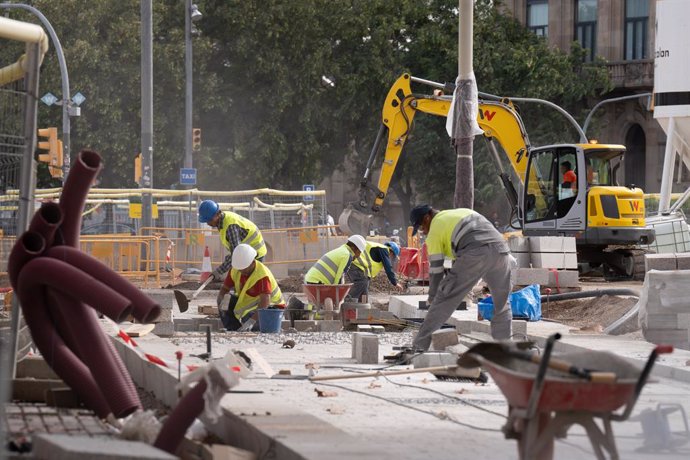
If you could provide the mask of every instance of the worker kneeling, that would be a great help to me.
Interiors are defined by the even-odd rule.
[[[258,310],[268,308],[284,308],[285,306],[279,286],[271,271],[261,262],[255,259],[257,255],[256,250],[247,244],[239,244],[232,253],[232,267],[228,273],[218,295],[217,300],[221,320],[225,328],[232,331],[242,331],[259,330],[259,319]],[[230,289],[234,289],[234,294],[230,296],[230,301],[227,305],[222,301]]]
[[[359,302],[363,301],[362,296],[368,296],[370,284],[371,280],[377,277],[381,270],[385,270],[387,276],[389,281],[394,288],[399,291],[404,291],[403,285],[398,282],[393,266],[393,262],[397,259],[400,253],[400,249],[396,242],[390,241],[383,244],[366,241],[366,246],[360,257],[354,260],[348,272],[348,276],[353,284],[348,296]]]

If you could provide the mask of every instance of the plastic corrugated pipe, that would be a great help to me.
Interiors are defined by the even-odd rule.
[[[44,290],[29,287],[29,283],[25,283],[26,288],[20,282],[13,285],[21,304],[25,320],[31,332],[33,340],[48,364],[84,401],[100,418],[106,418],[111,412],[109,405],[88,368],[70,349],[56,330],[47,306]],[[14,246],[8,262],[8,269],[11,279],[21,280],[20,272],[26,262],[31,261],[44,250],[44,240],[40,235],[34,232],[25,232]]]
[[[58,204],[52,201],[43,204],[35,213],[29,225],[29,231],[41,234],[45,241],[45,247],[48,248],[52,246],[55,240],[56,233],[63,220],[62,212]],[[61,241],[61,236],[57,238]]]
[[[64,244],[74,247],[78,247],[82,220],[82,213],[90,187],[100,170],[102,165],[102,161],[100,156],[97,152],[89,150],[81,150],[77,156],[73,159],[70,172],[64,185],[60,198],[60,207],[63,213],[63,222],[60,228]]]
[[[86,254],[75,248],[64,246],[56,246],[47,250],[44,255],[48,257],[63,261],[89,274],[98,280],[104,283],[131,301],[132,305],[132,314],[139,321],[143,323],[149,323],[156,319],[160,314],[161,310],[161,306],[150,297],[141,292],[136,286],[116,273],[96,259]]]
[[[202,379],[181,399],[166,420],[158,435],[154,444],[155,447],[174,455],[188,428],[204,409],[204,400],[203,396],[207,386],[206,382]]]

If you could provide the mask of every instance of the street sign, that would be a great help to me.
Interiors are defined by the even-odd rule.
[[[82,93],[78,92],[72,97],[72,102],[76,105],[78,106],[82,104],[86,99],[86,98]]]
[[[303,187],[303,191],[308,192],[312,192],[315,190],[315,186],[312,184],[304,184]],[[304,195],[303,197],[304,201],[314,201],[314,195]]]
[[[52,93],[48,92],[41,99],[42,103],[43,102],[48,106],[50,106],[54,104],[58,101],[58,98],[54,95]]]
[[[180,168],[180,184],[185,185],[196,185],[197,169],[195,168]]]

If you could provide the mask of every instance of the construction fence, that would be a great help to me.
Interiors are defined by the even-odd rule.
[[[92,189],[87,198],[82,221],[81,248],[124,276],[142,279],[145,285],[159,286],[169,284],[182,273],[197,274],[201,268],[205,250],[209,249],[213,266],[220,265],[226,254],[217,230],[198,222],[198,204],[205,199],[214,199],[223,210],[235,212],[253,221],[262,231],[268,251],[265,261],[278,278],[303,272],[324,253],[345,241],[345,236],[338,236],[336,226],[326,226],[326,191],[286,191],[267,189],[239,191],[161,190],[127,189]],[[7,189],[0,197],[0,206],[10,215],[1,231],[0,238],[0,272],[6,272],[8,255],[16,237],[16,214],[19,193],[17,189]],[[143,192],[150,192],[153,197],[152,228],[141,227],[141,200]],[[61,188],[36,190],[35,197],[36,209],[45,201],[59,201]]]

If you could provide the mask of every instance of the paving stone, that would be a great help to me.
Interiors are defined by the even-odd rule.
[[[399,318],[412,318],[421,319],[425,317],[427,313],[427,310],[418,310],[419,300],[427,300],[429,296],[423,295],[416,295],[414,296],[390,296],[388,311]]]
[[[451,365],[455,365],[457,362],[457,356],[456,354],[444,351],[429,351],[413,357],[411,361],[415,369],[421,368]]]
[[[140,459],[157,459],[164,460],[178,458],[143,442],[128,441],[112,438],[94,438],[86,436],[71,436],[63,434],[40,434],[32,437],[33,446],[32,453],[35,458],[49,458],[53,460],[88,460],[92,459],[105,460],[114,460],[135,458]]]
[[[364,325],[360,324],[358,325],[357,326],[357,332],[363,332],[370,333],[372,332],[372,328],[371,325]]]
[[[550,270],[549,273],[549,279],[548,286],[557,287],[579,287],[579,274],[577,270]]]
[[[521,320],[512,320],[512,324],[511,326],[512,330],[513,340],[520,340],[527,339],[527,321]]]
[[[531,256],[532,268],[545,268],[568,269],[577,269],[577,255],[573,253],[555,253],[533,252]]]
[[[455,327],[457,332],[460,334],[469,334],[472,332],[472,328],[475,321],[471,320],[456,320],[453,318],[451,318],[452,323]]]
[[[542,236],[540,237],[529,237],[529,242],[532,253],[576,253],[576,243],[574,237]]]
[[[43,357],[37,356],[28,356],[17,362],[16,374],[17,378],[29,377],[37,379],[59,379],[59,378],[46,362]]]
[[[385,327],[380,325],[372,325],[371,328],[372,328],[372,332],[376,334],[380,334],[385,333]]]
[[[447,347],[455,345],[459,343],[457,330],[454,328],[446,328],[444,329],[440,329],[432,333],[432,349],[440,351],[444,351]]]
[[[650,314],[646,316],[645,326],[650,329],[679,329],[678,324],[678,314]]]
[[[321,320],[316,322],[316,330],[319,332],[337,332],[342,330],[342,322],[339,320]]]
[[[690,335],[687,329],[658,329],[642,328],[643,335],[648,342],[659,344],[670,344],[679,347],[690,340]]]
[[[169,289],[142,289],[143,292],[150,297],[161,306],[161,313],[158,318],[152,321],[154,323],[172,321],[172,313],[173,307],[177,305],[174,296],[173,290]]]
[[[152,333],[161,337],[171,337],[174,335],[175,327],[173,321],[167,321],[165,322],[161,322],[155,323],[155,327],[152,331]]]
[[[690,270],[690,253],[677,253],[675,254],[676,260],[676,266],[678,270]]]
[[[316,329],[316,321],[314,320],[296,320],[294,326],[297,331],[309,331],[307,330],[315,331]]]
[[[676,270],[677,267],[675,254],[645,254],[645,271],[656,270],[664,271],[671,270]]]
[[[379,342],[378,337],[372,333],[357,333],[357,334],[354,340],[354,352],[357,363],[362,364],[378,364],[379,360],[378,346]]]

